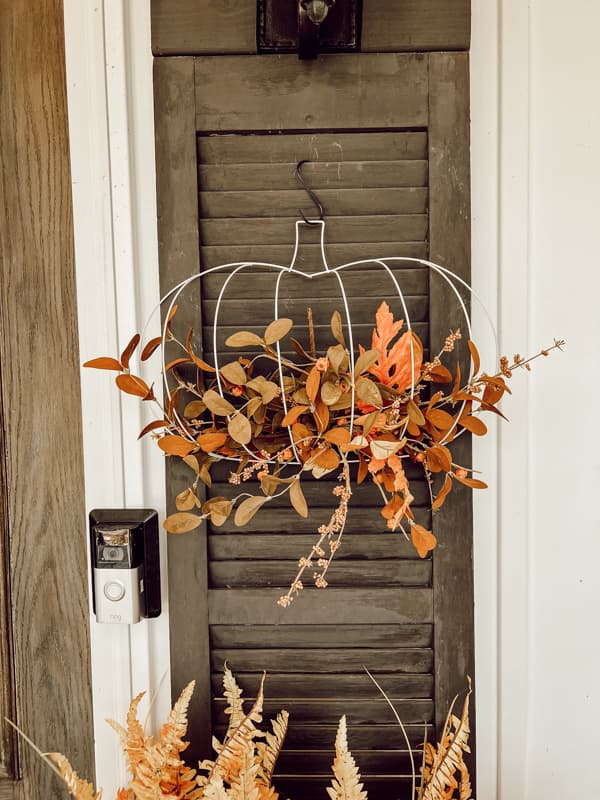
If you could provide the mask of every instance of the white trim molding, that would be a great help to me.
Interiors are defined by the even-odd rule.
[[[81,361],[100,355],[118,355],[135,332],[140,331],[159,300],[156,225],[152,83],[149,2],[142,0],[130,3],[119,0],[99,0],[95,3],[65,0],[64,9],[80,349]],[[148,724],[154,729],[170,708],[169,644],[165,540],[161,534],[163,616],[131,626],[99,625],[91,614],[91,644],[97,781],[109,798],[126,782],[126,771],[117,737],[104,721],[106,717],[122,720],[132,696],[143,690],[155,695]],[[119,397],[106,373],[82,370],[82,394],[86,507],[154,507],[162,513],[165,505],[164,472],[155,448],[137,441],[138,432],[147,420],[135,398]]]

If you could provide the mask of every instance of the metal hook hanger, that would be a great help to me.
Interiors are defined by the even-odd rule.
[[[307,185],[301,171],[301,167],[306,163],[310,163],[310,160],[305,159],[298,162],[295,169],[295,177],[307,193],[311,200],[318,210],[319,214],[318,221],[321,222],[324,220],[324,209],[313,190]],[[298,208],[298,213],[306,224],[313,225],[319,224],[318,222],[313,220],[308,219],[302,210]]]

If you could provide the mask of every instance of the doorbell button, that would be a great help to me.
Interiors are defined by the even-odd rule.
[[[106,598],[114,602],[120,601],[125,595],[125,586],[119,581],[110,581],[105,584],[103,588],[103,592]]]

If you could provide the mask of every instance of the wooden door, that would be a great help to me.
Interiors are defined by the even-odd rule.
[[[0,218],[0,600],[0,800],[33,800],[62,796],[65,791],[55,775],[29,747],[20,745],[3,717],[15,721],[43,751],[59,750],[68,755],[79,774],[92,778],[94,764],[89,640],[87,574],[76,305],[67,122],[62,3],[52,0],[0,2],[0,179],[2,199]]]
[[[310,203],[294,182],[294,165],[307,158],[306,177],[325,206],[328,259],[332,265],[359,258],[406,255],[433,259],[469,280],[468,59],[466,53],[362,54],[322,56],[314,63],[302,63],[294,56],[229,56],[156,59],[155,76],[159,225],[162,287],[164,291],[201,268],[242,259],[290,263],[298,207],[311,214]],[[466,673],[473,674],[471,526],[470,496],[459,491],[433,526],[441,542],[432,559],[419,561],[397,536],[384,533],[369,489],[355,495],[342,557],[335,561],[328,590],[306,589],[291,609],[280,609],[275,602],[331,499],[329,483],[322,481],[306,488],[316,511],[305,522],[283,507],[257,516],[248,530],[225,526],[169,539],[170,603],[174,694],[192,677],[198,681],[191,731],[198,755],[209,755],[211,730],[220,733],[226,720],[219,695],[221,669],[226,660],[251,697],[263,668],[267,670],[267,713],[285,706],[292,716],[287,746],[279,762],[275,785],[293,797],[325,796],[337,719],[346,712],[350,724],[349,740],[372,798],[397,797],[409,764],[395,720],[361,668],[369,665],[392,697],[415,743],[439,730],[452,697],[464,687]],[[406,264],[402,277],[417,330],[432,353],[438,351],[451,325],[461,324],[443,285],[413,264]],[[259,327],[273,318],[269,305],[274,293],[265,276],[257,274],[226,296],[216,350],[234,327]],[[213,354],[210,330],[221,279],[207,276],[180,306],[181,325],[194,327],[210,360]],[[348,280],[355,326],[362,334],[371,328],[375,304],[390,289],[357,270]],[[300,324],[307,303],[313,307],[318,334],[336,302],[324,283],[317,289],[290,285],[285,313]],[[182,473],[168,465],[169,501],[185,486]],[[418,482],[421,521],[431,523],[425,480]],[[228,494],[226,471],[215,470],[211,493]],[[309,242],[302,253],[308,268],[314,265],[316,246]],[[460,459],[469,460],[468,444],[462,440]]]

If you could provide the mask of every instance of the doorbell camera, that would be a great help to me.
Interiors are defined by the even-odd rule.
[[[158,540],[158,517],[156,511],[148,509],[98,509],[89,512],[91,547],[93,608],[98,622],[108,623],[135,624],[143,617],[158,617],[161,612],[159,545]]]

